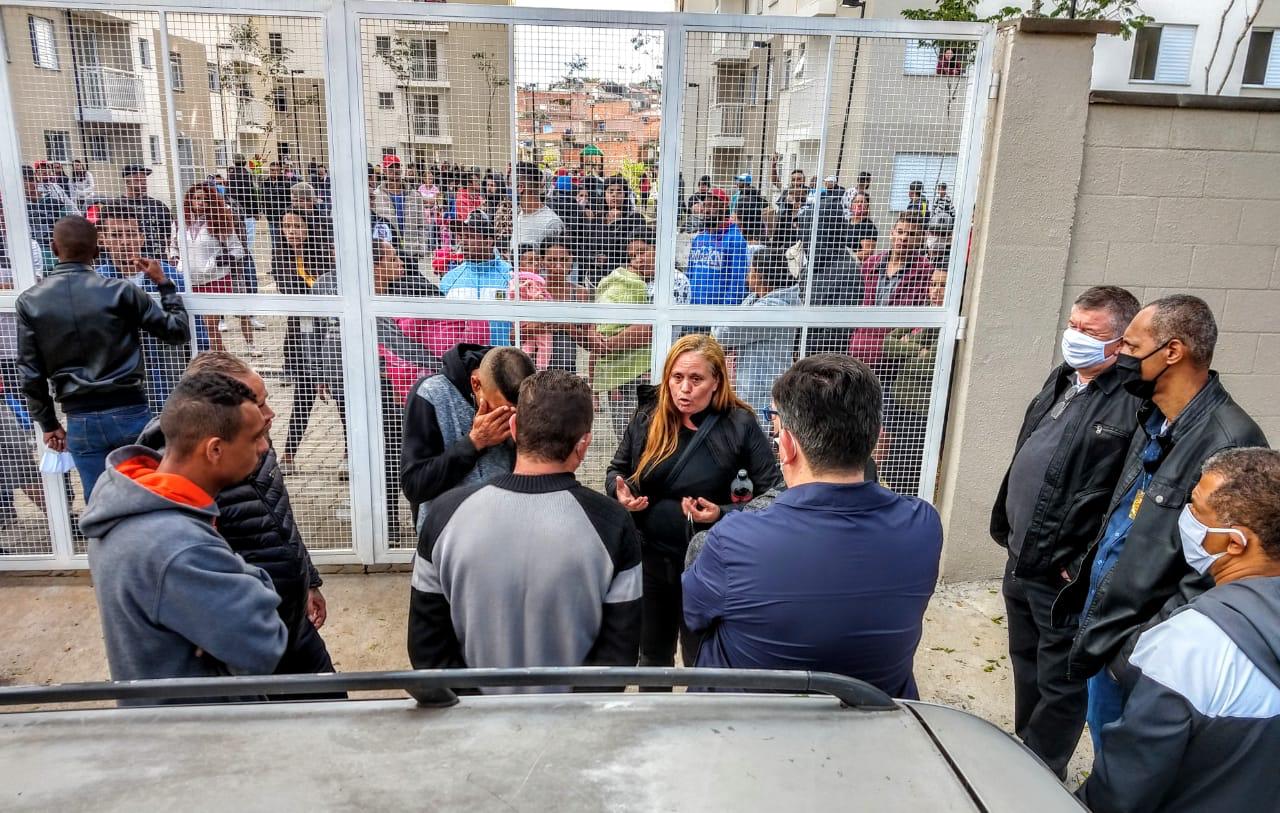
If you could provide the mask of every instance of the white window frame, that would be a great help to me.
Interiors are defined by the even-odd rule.
[[[176,51],[170,51],[169,56],[171,79],[173,93],[185,92],[185,79],[183,71],[183,64],[182,55]]]
[[[1244,82],[1242,77],[1242,87],[1258,89],[1280,89],[1280,29],[1256,28],[1250,32],[1249,43],[1252,48],[1253,34],[1267,32],[1272,35],[1262,84]],[[1246,49],[1245,60],[1247,64],[1250,49]]]
[[[377,100],[379,110],[388,111],[395,109],[394,101],[395,97],[394,91],[378,91]]]
[[[1133,78],[1134,67],[1133,60],[1136,56],[1138,33],[1134,37],[1134,51],[1130,63],[1129,81],[1135,84],[1179,86],[1190,86],[1191,69],[1195,59],[1195,40],[1198,33],[1198,25],[1160,23],[1144,26],[1143,30],[1160,30],[1160,37],[1157,46],[1156,65],[1152,79]],[[1181,35],[1190,30],[1191,40],[1188,49],[1185,75],[1175,79],[1167,75],[1162,77],[1162,67],[1166,31],[1177,31]]]
[[[391,53],[394,41],[392,35],[375,35],[375,55],[382,56]],[[386,44],[384,49],[383,45],[384,41]]]
[[[87,160],[96,163],[107,163],[112,161],[113,152],[111,142],[106,132],[88,132],[84,136],[84,148]]]
[[[221,82],[221,78],[218,65],[215,63],[207,63],[208,88],[210,93],[220,94],[222,90]]]
[[[282,57],[286,51],[283,40],[283,34],[280,32],[268,32],[267,36],[269,53],[275,57]]]
[[[162,154],[161,139],[159,135],[148,135],[148,148],[150,163],[156,165],[163,163]]]
[[[903,48],[903,74],[913,76],[936,76],[939,56],[936,48],[927,40],[905,40]]]
[[[43,131],[44,146],[47,160],[68,163],[72,160],[72,145],[70,131],[51,129]],[[51,148],[54,143],[58,143],[62,149],[56,151]]]
[[[35,15],[28,15],[28,26],[32,52],[33,64],[39,68],[56,71],[60,70],[60,63],[57,45],[56,25],[53,20]]]
[[[153,69],[152,52],[150,40],[146,38],[137,38],[138,50],[138,54],[140,69],[149,70]]]

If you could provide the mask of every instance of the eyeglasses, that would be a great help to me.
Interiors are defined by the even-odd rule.
[[[778,418],[781,423],[781,414],[775,409],[768,407],[762,409],[764,419],[771,423],[774,418]]]

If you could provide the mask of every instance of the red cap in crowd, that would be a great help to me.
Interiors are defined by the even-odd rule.
[[[385,169],[394,166],[399,166],[401,163],[401,159],[397,156],[393,154],[383,155],[382,166]]]

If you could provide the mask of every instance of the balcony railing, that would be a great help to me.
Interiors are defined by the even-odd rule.
[[[717,135],[729,137],[742,137],[745,133],[745,105],[738,103],[719,103],[712,106],[712,132]]]
[[[241,130],[260,129],[267,125],[270,120],[270,115],[264,102],[255,98],[242,98],[237,100],[237,128]]]
[[[140,78],[131,72],[100,66],[86,66],[78,69],[77,74],[82,96],[82,105],[87,108],[110,110],[139,111],[142,106],[142,90]]]
[[[415,137],[436,138],[441,137],[442,133],[441,120],[439,115],[413,115],[411,119],[412,132]]]

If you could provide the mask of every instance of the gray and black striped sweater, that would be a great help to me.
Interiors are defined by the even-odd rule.
[[[640,637],[641,559],[639,538],[630,514],[617,502],[578,483],[573,474],[531,475],[509,474],[484,484],[470,484],[436,498],[419,538],[412,579],[408,648],[413,668],[507,668],[594,665],[636,665]]]

